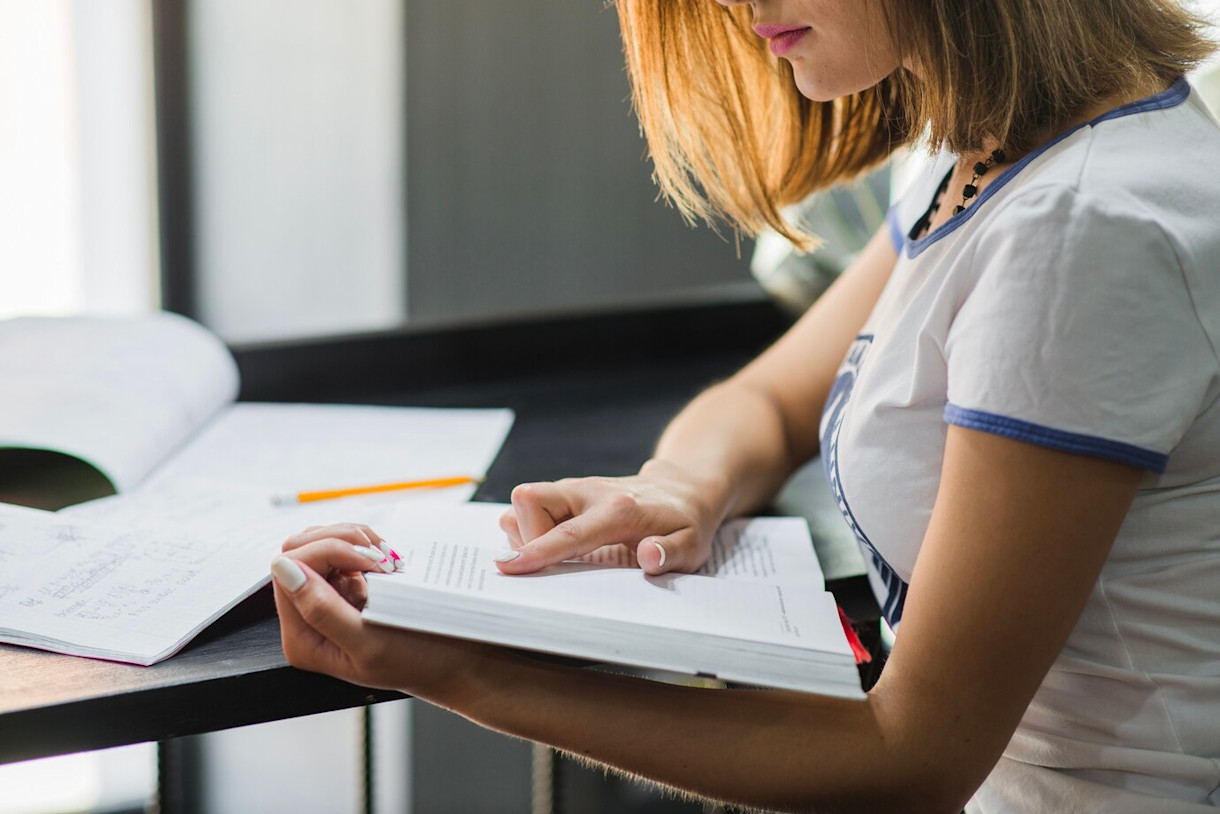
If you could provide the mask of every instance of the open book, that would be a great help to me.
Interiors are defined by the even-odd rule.
[[[276,494],[460,475],[483,477],[504,441],[514,417],[508,409],[463,410],[341,405],[234,403],[239,389],[237,366],[224,344],[197,324],[169,313],[137,318],[37,318],[0,321],[0,377],[7,395],[0,402],[0,482],[21,487],[22,469],[38,454],[71,456],[98,470],[119,494],[50,513],[0,506],[0,640],[148,665],[174,652],[211,621],[268,581],[268,565],[286,535],[308,526],[345,521],[376,523],[388,507],[406,503],[459,503],[470,499],[474,485],[352,498],[306,505],[276,506],[271,499]]]
[[[625,548],[604,548],[584,560],[564,563],[530,576],[504,576],[492,561],[506,547],[496,519],[504,506],[473,504],[438,511],[405,507],[389,514],[376,528],[408,562],[403,572],[368,575],[369,599],[363,617],[372,622],[590,660],[850,698],[864,698],[854,660],[832,596],[827,592],[805,521],[789,517],[730,521],[718,531],[708,564],[697,574],[644,575]]]

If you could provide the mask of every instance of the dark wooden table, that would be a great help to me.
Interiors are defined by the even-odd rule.
[[[701,388],[730,374],[784,330],[786,319],[766,302],[712,304],[460,327],[421,326],[390,334],[235,348],[243,380],[242,400],[335,402],[464,407],[511,407],[517,415],[512,432],[475,499],[504,502],[516,483],[592,474],[615,475],[636,472],[668,420]],[[283,659],[269,591],[262,591],[233,610],[172,659],[150,667],[136,667],[0,645],[0,763],[182,736],[401,698],[397,693],[370,690],[289,667]],[[830,585],[853,616],[876,614],[862,577]]]

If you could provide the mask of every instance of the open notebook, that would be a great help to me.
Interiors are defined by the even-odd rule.
[[[267,581],[268,565],[285,536],[306,526],[348,521],[375,522],[385,507],[405,503],[460,503],[469,499],[475,486],[393,493],[294,506],[274,506],[271,497],[283,493],[459,475],[484,476],[512,425],[512,412],[500,409],[463,410],[347,405],[234,403],[239,387],[236,364],[224,344],[197,324],[172,314],[137,318],[31,318],[0,321],[0,376],[8,395],[0,401],[0,471],[10,483],[34,450],[81,459],[104,475],[119,494],[49,514],[8,508],[0,516],[0,622],[5,640],[68,652],[146,664],[168,656],[217,616]]]

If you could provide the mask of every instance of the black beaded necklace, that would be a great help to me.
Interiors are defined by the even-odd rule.
[[[977,182],[995,163],[1004,163],[1005,155],[1002,149],[995,149],[985,161],[976,163],[973,168],[973,175],[971,181],[964,186],[962,196],[962,203],[954,208],[955,215],[964,211],[968,201],[978,193]]]
[[[969,201],[977,195],[979,191],[977,185],[979,179],[989,171],[993,165],[1005,162],[1006,156],[1002,149],[995,149],[986,160],[975,164],[971,181],[964,186],[961,203],[954,208],[953,214],[957,215],[965,210]],[[953,173],[952,169],[945,177],[939,186],[928,209],[916,222],[908,234],[909,240],[916,240],[923,236],[929,228],[932,219],[939,210],[943,196],[947,190],[949,181]]]

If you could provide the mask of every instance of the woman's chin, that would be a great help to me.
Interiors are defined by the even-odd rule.
[[[796,86],[801,95],[814,102],[827,102],[845,95],[847,93],[841,92],[825,83],[801,77],[799,65],[795,65],[794,76]]]
[[[884,77],[871,77],[855,82],[829,82],[819,78],[802,75],[801,64],[795,63],[793,75],[796,87],[801,94],[808,99],[815,102],[829,102],[853,94],[862,92],[873,86]]]

